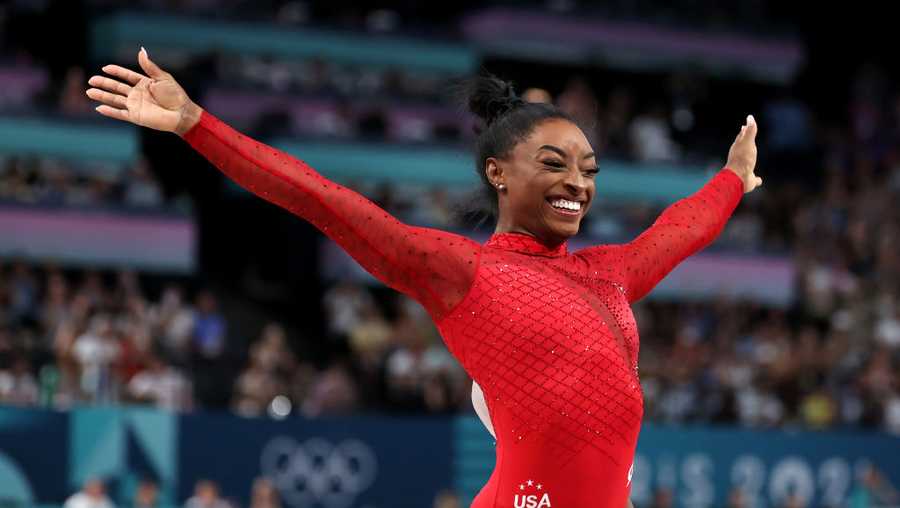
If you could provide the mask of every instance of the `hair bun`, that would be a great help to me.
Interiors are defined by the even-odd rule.
[[[500,79],[492,75],[483,75],[472,79],[467,88],[467,101],[469,110],[484,121],[485,126],[489,126],[501,116],[512,109],[526,102],[516,95],[511,83]]]

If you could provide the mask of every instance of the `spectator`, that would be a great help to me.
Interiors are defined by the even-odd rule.
[[[252,488],[251,497],[249,508],[281,508],[281,504],[278,493],[272,481],[264,477],[259,477],[254,480]]]
[[[635,118],[629,126],[629,135],[632,154],[635,159],[642,162],[673,162],[679,159],[681,155],[681,149],[671,137],[664,106],[656,105],[647,112]]]
[[[893,305],[888,304],[884,306],[888,308],[883,311],[883,315],[876,325],[875,337],[883,346],[895,350],[900,350],[900,303]]]
[[[450,490],[441,490],[436,496],[433,504],[433,508],[462,508],[462,503],[457,494]]]
[[[372,308],[375,304],[371,295],[365,288],[347,281],[341,281],[326,290],[323,301],[328,317],[329,332],[340,335],[347,335],[363,320],[362,314]]]
[[[881,472],[873,464],[866,464],[859,475],[856,483],[848,499],[848,508],[874,508],[880,506],[887,506],[896,505],[900,500],[900,493]]]
[[[303,414],[308,417],[315,417],[323,415],[349,414],[359,406],[359,397],[357,387],[347,368],[340,362],[334,362],[318,375],[311,388],[307,399],[303,402],[302,409]]]
[[[727,503],[727,508],[749,508],[747,498],[742,489],[735,487],[729,493]]]
[[[192,308],[184,304],[182,288],[176,285],[170,285],[165,288],[158,304],[150,307],[148,320],[161,339],[161,346],[168,357],[180,363],[185,363],[189,355],[191,344],[192,333],[194,329],[195,315]]]
[[[424,380],[423,393],[423,397],[426,410],[430,413],[445,414],[458,411],[459,405],[459,401],[457,397],[458,391],[454,389],[453,383],[449,378],[448,374],[441,372],[429,374]]]
[[[814,429],[821,429],[829,427],[834,423],[836,416],[836,405],[833,399],[825,390],[820,388],[807,396],[802,400],[800,410],[803,421],[807,427]]]
[[[203,479],[198,481],[195,485],[194,494],[185,503],[184,508],[231,508],[229,504],[219,496],[218,486],[212,481]]]
[[[651,508],[674,508],[674,495],[671,489],[667,487],[659,487],[654,493]]]
[[[369,374],[378,370],[383,359],[384,354],[389,346],[393,329],[382,313],[372,301],[361,308],[355,324],[349,332],[349,343],[364,373]]]
[[[159,508],[159,489],[156,483],[152,480],[144,478],[138,485],[134,495],[134,499],[132,504],[132,508]]]
[[[42,328],[48,331],[48,337],[64,321],[69,318],[69,289],[68,284],[64,276],[58,272],[49,272],[46,278],[46,287],[44,299],[41,307],[39,320]]]
[[[193,340],[194,349],[201,358],[208,359],[215,359],[222,355],[225,349],[225,335],[226,329],[224,317],[217,311],[217,302],[212,292],[203,290],[197,297],[196,306],[197,310],[194,321]]]
[[[785,497],[785,499],[778,506],[781,508],[806,508],[808,505],[800,495],[796,493],[793,493]]]
[[[102,481],[97,478],[91,478],[86,481],[81,491],[78,492],[69,497],[63,504],[63,508],[114,508],[113,504],[105,493],[105,487]]]
[[[286,391],[284,384],[275,373],[264,366],[258,356],[254,355],[250,357],[250,365],[238,378],[234,386],[235,391],[231,409],[244,416],[258,416],[264,413],[268,405],[275,396]]]
[[[900,435],[900,393],[899,388],[893,391],[883,402],[883,427],[888,432],[896,435]]]
[[[285,377],[293,370],[295,363],[293,352],[287,347],[285,329],[281,324],[273,322],[267,324],[263,329],[260,340],[251,347],[250,353],[251,359],[263,369],[280,377]]]
[[[36,381],[30,370],[30,366],[28,361],[24,356],[16,355],[13,361],[11,368],[7,370],[0,367],[0,402],[8,404],[21,405],[27,406],[36,404],[38,400],[38,386]]]
[[[159,408],[171,411],[185,411],[191,409],[191,391],[189,382],[177,369],[164,363],[157,355],[150,353],[145,357],[146,368],[135,375],[128,383],[128,393],[135,401],[152,404]]]
[[[88,331],[81,335],[74,341],[73,354],[79,365],[81,374],[80,379],[82,391],[92,400],[98,402],[109,402],[114,395],[114,373],[112,366],[119,357],[121,349],[111,323],[111,317],[106,314],[98,314],[91,319]]]
[[[38,289],[36,281],[29,266],[23,262],[19,261],[13,264],[12,271],[7,281],[9,300],[7,318],[12,325],[27,325],[32,323],[36,317],[38,297]]]

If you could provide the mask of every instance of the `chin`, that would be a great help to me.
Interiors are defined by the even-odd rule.
[[[578,233],[580,228],[580,224],[562,224],[557,226],[551,229],[555,236],[562,238],[567,239],[574,236]]]

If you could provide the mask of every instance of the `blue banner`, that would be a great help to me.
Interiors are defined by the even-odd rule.
[[[645,423],[640,436],[632,480],[632,499],[637,506],[650,506],[657,491],[663,489],[670,491],[676,507],[709,508],[726,506],[731,492],[736,489],[741,490],[749,508],[782,507],[789,494],[799,498],[801,506],[846,506],[853,492],[859,485],[859,474],[872,465],[896,487],[900,487],[900,438],[879,433],[845,432],[789,432],[782,430],[759,431],[709,427],[662,427]],[[462,493],[465,501],[470,501],[487,480],[494,465],[494,440],[475,418],[459,418],[455,433],[457,458],[454,474],[458,491]]]
[[[12,408],[0,408],[0,504],[23,505],[58,502],[70,494],[68,483],[68,428],[69,418],[67,414],[47,411]]]
[[[758,431],[700,427],[662,428],[652,425],[644,425],[638,446],[632,486],[632,497],[636,503],[647,503],[656,488],[664,487],[672,491],[681,507],[712,507],[725,505],[729,494],[734,489],[740,489],[749,506],[781,506],[790,495],[798,497],[802,506],[846,506],[860,473],[870,465],[876,467],[896,486],[900,486],[900,438],[877,433],[847,432],[810,432]]]
[[[437,491],[451,487],[452,421],[445,418],[385,418],[363,417],[333,419],[269,421],[240,419],[232,416],[197,415],[180,418],[179,472],[180,480],[179,500],[191,495],[194,483],[202,478],[216,481],[225,496],[247,506],[254,477],[265,476],[273,481],[286,508],[418,508],[431,506]]]
[[[90,477],[104,478],[114,503],[130,506],[137,479],[151,477],[161,486],[161,507],[182,506],[200,479],[216,481],[223,496],[247,507],[254,479],[265,475],[276,485],[284,508],[416,508],[432,506],[436,492],[453,486],[467,504],[487,480],[494,463],[494,441],[476,418],[378,417],[267,420],[242,418],[225,414],[176,415],[149,409],[121,408],[80,409],[67,413],[33,409],[0,408],[0,503],[24,506],[60,505]],[[757,431],[707,427],[662,427],[646,424],[641,432],[632,481],[632,497],[637,506],[647,506],[660,488],[671,491],[677,507],[694,508],[726,506],[729,493],[739,488],[752,508],[780,507],[788,494],[798,497],[802,506],[846,506],[859,485],[860,474],[872,465],[895,487],[900,487],[900,438],[874,432],[811,432]]]

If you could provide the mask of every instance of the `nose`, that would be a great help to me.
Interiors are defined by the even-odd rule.
[[[568,171],[563,183],[568,191],[576,195],[581,195],[586,187],[586,179],[582,173],[577,167],[575,170]]]

